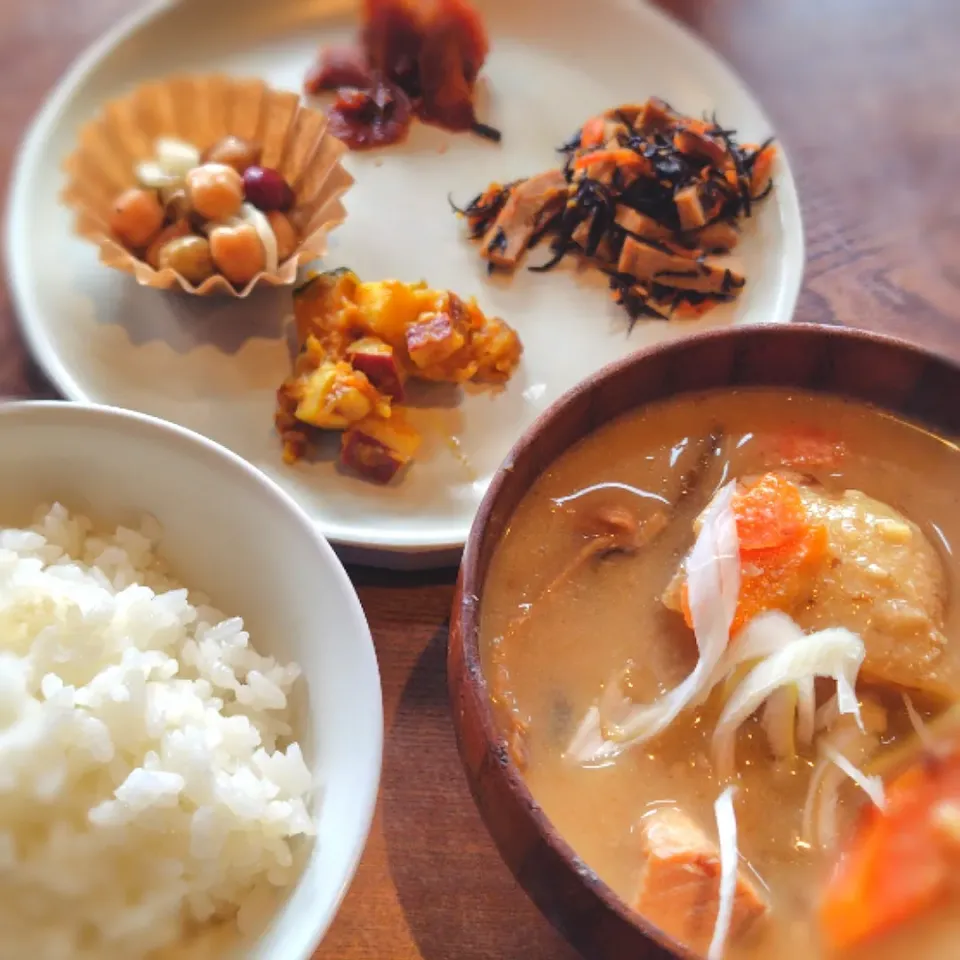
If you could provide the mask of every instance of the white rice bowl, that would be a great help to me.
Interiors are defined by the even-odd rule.
[[[95,536],[90,521],[54,505],[28,530],[0,529],[0,960],[134,960],[201,942],[212,925],[241,931],[276,890],[293,884],[316,827],[307,809],[316,785],[291,734],[289,696],[301,670],[257,654],[239,618],[228,618],[170,578],[155,552],[161,530],[147,517],[138,530],[120,528],[110,535]]]

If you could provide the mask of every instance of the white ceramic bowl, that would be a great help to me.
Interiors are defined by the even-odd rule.
[[[161,551],[181,581],[210,595],[221,610],[243,616],[259,651],[297,661],[303,667],[297,736],[322,788],[315,800],[318,835],[300,879],[257,941],[243,944],[238,954],[248,960],[307,960],[328,927],[351,880],[368,835],[379,783],[383,731],[382,696],[374,647],[362,608],[341,564],[309,518],[285,493],[248,463],[203,437],[160,420],[112,408],[52,402],[0,404],[0,526],[28,522],[39,503],[57,500],[103,524],[129,523],[145,512],[157,517],[164,529]]]

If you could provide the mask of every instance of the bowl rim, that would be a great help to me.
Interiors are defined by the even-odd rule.
[[[500,498],[511,479],[516,463],[542,432],[556,422],[562,422],[572,409],[603,382],[631,367],[647,365],[660,356],[681,350],[759,336],[778,339],[813,337],[827,341],[878,345],[925,362],[933,361],[951,370],[960,380],[960,363],[900,337],[851,327],[792,322],[785,325],[752,325],[700,332],[678,340],[659,344],[608,364],[572,388],[545,410],[523,434],[495,473],[479,507],[464,549],[452,619],[458,626],[450,631],[449,642],[460,646],[467,688],[471,691],[478,725],[488,746],[504,742],[491,705],[489,688],[482,666],[479,646],[482,593],[488,570],[481,570],[481,549],[485,541],[486,530]],[[679,960],[702,960],[701,955],[684,946],[631,906],[584,862],[539,805],[508,750],[503,750],[497,765],[510,790],[526,812],[540,840],[563,860],[572,873],[576,873],[586,890],[599,899],[608,910]],[[682,387],[651,402],[660,402],[697,390]],[[452,710],[459,748],[462,711]],[[544,462],[524,492],[524,496],[550,464]],[[618,416],[647,405],[643,402],[624,409]],[[592,426],[576,442],[595,430]]]
[[[172,438],[186,454],[198,454],[231,470],[241,472],[258,487],[263,496],[273,499],[292,515],[314,546],[328,563],[330,575],[347,600],[356,642],[363,643],[379,695],[373,698],[376,712],[372,726],[375,733],[366,789],[356,795],[355,801],[360,813],[359,829],[346,857],[343,875],[325,909],[318,909],[306,918],[306,922],[296,921],[291,930],[290,960],[309,960],[325,937],[353,881],[372,828],[382,774],[384,734],[382,678],[370,627],[358,595],[341,561],[318,527],[290,495],[258,468],[215,441],[177,424],[146,414],[106,405],[53,400],[18,400],[0,401],[0,431],[10,419],[43,422],[68,421],[73,425],[106,423],[113,430],[127,430]],[[300,874],[288,892],[292,895],[303,879]],[[305,933],[296,932],[302,924]]]

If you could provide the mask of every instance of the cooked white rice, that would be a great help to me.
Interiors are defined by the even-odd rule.
[[[55,505],[29,530],[0,529],[0,960],[128,960],[186,940],[213,921],[243,916],[242,906],[295,879],[297,838],[314,833],[306,803],[314,783],[296,742],[278,749],[289,737],[287,697],[300,669],[257,654],[239,618],[227,618],[169,579],[154,551],[160,531],[155,521],[145,520],[139,530],[120,528],[110,536],[92,536],[90,522]]]

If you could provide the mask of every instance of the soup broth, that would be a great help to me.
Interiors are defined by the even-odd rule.
[[[648,407],[605,425],[551,464],[520,503],[494,556],[484,588],[480,635],[484,670],[510,750],[536,800],[580,857],[629,904],[636,906],[647,854],[643,839],[645,819],[662,807],[678,808],[716,841],[715,801],[729,782],[716,772],[710,745],[722,705],[715,696],[679,714],[665,731],[608,759],[583,763],[569,755],[579,727],[615,676],[633,702],[650,704],[688,676],[697,664],[697,645],[683,615],[665,605],[663,596],[695,540],[694,522],[723,483],[788,468],[835,496],[854,489],[892,508],[919,528],[944,579],[934,590],[943,613],[940,629],[945,640],[930,669],[931,687],[913,691],[911,702],[923,719],[938,711],[960,686],[957,605],[950,602],[957,574],[952,545],[960,544],[960,468],[957,447],[912,424],[861,404],[820,395],[762,389],[693,394]],[[736,806],[739,854],[769,906],[767,914],[730,938],[724,955],[733,960],[812,960],[835,956],[891,960],[905,956],[905,942],[915,960],[943,960],[959,956],[958,899],[856,949],[836,952],[824,946],[817,917],[822,891],[867,796],[848,778],[839,786],[835,843],[813,842],[804,829],[804,810],[818,757],[815,748],[798,745],[796,757],[775,759],[758,711],[736,732]],[[899,684],[872,681],[861,672],[856,691],[882,714],[881,751],[915,736]],[[804,457],[808,438],[835,438],[843,453],[834,458]],[[851,545],[850,569],[872,576],[870,546]],[[837,688],[822,678],[815,688],[821,709]],[[811,617],[799,624],[808,631],[837,625]],[[883,630],[883,623],[859,617],[857,629]],[[705,953],[702,938],[692,944]]]

